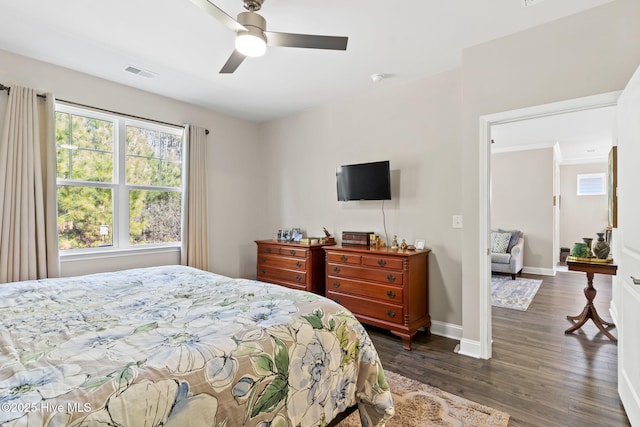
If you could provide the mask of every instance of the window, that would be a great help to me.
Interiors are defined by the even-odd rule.
[[[72,250],[127,248],[155,245],[174,245],[181,240],[182,157],[183,153],[182,130],[89,110],[58,104],[56,110],[57,185],[59,249]]]
[[[605,173],[595,173],[593,174],[577,174],[577,195],[606,195],[605,186]]]

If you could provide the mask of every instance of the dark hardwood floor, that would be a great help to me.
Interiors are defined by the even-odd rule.
[[[459,341],[419,332],[412,342],[412,351],[403,350],[400,339],[383,330],[367,327],[385,368],[479,403],[505,411],[511,415],[509,426],[630,426],[617,393],[617,344],[608,340],[590,321],[581,329],[570,335],[565,335],[563,331],[571,325],[565,316],[580,314],[586,302],[583,292],[586,282],[586,274],[576,272],[559,272],[555,277],[527,275],[523,276],[543,279],[543,284],[526,312],[494,307],[492,311],[493,329],[493,359],[481,360],[455,354],[453,350]],[[594,302],[599,314],[606,320],[610,320],[611,276],[596,275],[594,285],[598,292]],[[615,327],[611,334],[617,335]]]

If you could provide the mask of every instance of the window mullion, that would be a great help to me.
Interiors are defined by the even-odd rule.
[[[117,199],[116,216],[118,223],[117,227],[118,233],[118,247],[122,248],[129,247],[129,198],[128,189],[126,185],[126,131],[125,120],[119,119],[117,122],[118,126],[117,155],[118,162],[117,169]]]

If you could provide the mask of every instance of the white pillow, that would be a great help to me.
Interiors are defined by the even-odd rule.
[[[512,233],[510,232],[491,232],[491,253],[506,253]]]

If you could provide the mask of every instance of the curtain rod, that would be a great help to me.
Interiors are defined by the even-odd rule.
[[[168,125],[176,127],[184,128],[184,125],[179,125],[167,122],[146,118],[129,114],[101,108],[62,99],[55,99],[58,101],[69,104],[81,107],[89,108],[103,112],[121,115],[127,117],[141,120],[148,121],[160,124]],[[10,87],[0,83],[0,91],[7,90],[8,93],[10,93]],[[38,97],[44,98],[46,96],[42,94],[37,94]],[[205,134],[209,135],[209,130],[205,128]]]

